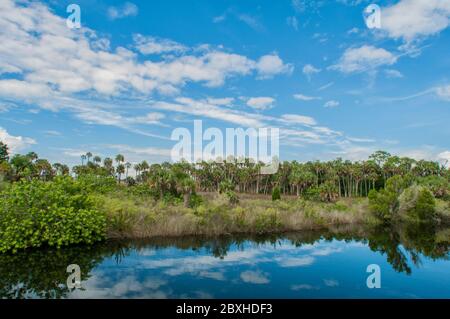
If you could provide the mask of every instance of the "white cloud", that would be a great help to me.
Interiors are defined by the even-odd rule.
[[[400,38],[407,42],[436,34],[448,27],[450,23],[450,2],[445,0],[402,0],[392,5],[381,9],[381,27],[389,36],[396,39]]]
[[[234,100],[234,98],[227,97],[229,98],[207,98],[206,101],[211,104],[215,105],[224,106],[230,106],[233,104]]]
[[[272,108],[275,101],[275,99],[270,97],[253,97],[249,99],[248,98],[247,105],[250,107],[257,110],[263,110]]]
[[[73,32],[66,26],[65,19],[54,14],[43,4],[35,2],[25,7],[9,0],[3,0],[0,5],[0,34],[2,41],[0,48],[0,72],[15,72],[15,79],[0,79],[0,97],[9,102],[18,102],[53,111],[66,110],[74,113],[77,118],[85,122],[94,124],[111,125],[141,134],[152,136],[135,128],[137,124],[160,124],[156,118],[146,115],[136,115],[148,98],[155,92],[167,95],[176,94],[187,82],[195,82],[212,87],[222,86],[230,77],[243,76],[255,74],[260,78],[272,77],[276,74],[288,72],[293,67],[285,63],[275,54],[265,55],[255,61],[242,55],[224,52],[221,47],[213,48],[206,46],[199,50],[182,51],[182,45],[170,40],[140,36],[135,39],[143,52],[154,53],[180,52],[180,56],[161,56],[157,59],[139,59],[136,47],[129,49],[118,47],[110,49],[109,40],[100,37],[95,31],[85,28]],[[212,109],[218,114],[224,114],[227,119],[235,121],[243,117],[237,113],[229,115],[225,111]],[[126,99],[127,108],[122,107]],[[217,100],[211,105],[219,105]],[[246,121],[245,123],[257,123],[254,121]],[[89,101],[80,97],[89,97]]]
[[[445,85],[447,86],[442,86],[435,88],[435,91],[438,97],[442,98],[442,99],[450,101],[450,85]]]
[[[368,71],[376,68],[383,65],[391,65],[397,62],[397,58],[395,55],[388,51],[382,48],[377,48],[373,46],[364,45],[358,48],[350,48],[346,50],[341,58],[337,64],[330,67],[332,69],[337,70],[344,73],[350,73]]]
[[[20,136],[14,136],[9,134],[6,129],[0,127],[0,141],[1,141],[8,146],[11,153],[14,154],[21,150],[26,148],[30,146],[30,145],[37,144],[35,140],[31,138]]]
[[[299,94],[295,94],[292,96],[296,99],[304,101],[318,100],[322,98],[321,97],[307,96],[308,95]]]
[[[110,19],[114,19],[112,20],[123,18],[130,16],[136,16],[138,13],[138,7],[134,4],[129,2],[125,2],[122,6],[118,7],[112,7],[114,6],[109,7],[107,13]]]
[[[302,257],[288,257],[278,260],[278,264],[282,267],[297,267],[308,266],[314,263],[315,259],[314,257],[308,256],[304,256]]]
[[[324,105],[324,107],[329,108],[331,108],[339,106],[340,103],[338,101],[334,100],[331,100],[327,101]]]
[[[438,159],[439,160],[448,167],[450,167],[450,151],[446,151],[439,153],[437,157]]]
[[[280,117],[287,122],[294,124],[299,124],[308,125],[312,126],[317,124],[314,118],[307,116],[298,115],[294,114],[285,114]]]
[[[136,48],[143,54],[158,54],[170,52],[180,53],[186,51],[187,51],[187,47],[181,44],[171,40],[148,36],[144,36],[140,34],[133,35],[133,39],[135,43]]]
[[[217,105],[211,104],[202,100],[194,100],[189,98],[182,97],[176,98],[174,103],[164,102],[157,102],[151,105],[155,109],[182,113],[197,116],[202,116],[208,118],[215,119],[239,125],[250,127],[259,127],[263,126],[263,121],[264,117],[257,114],[254,114],[232,110],[228,108],[222,108]]]
[[[247,283],[258,284],[266,284],[270,282],[268,278],[268,274],[260,272],[261,271],[243,271],[240,276],[243,281]]]
[[[260,78],[270,78],[277,74],[285,73],[289,74],[293,72],[294,67],[290,64],[285,64],[279,56],[275,54],[267,55],[261,57],[257,63],[256,68],[258,72]]]
[[[306,64],[303,68],[302,70],[303,74],[305,74],[308,78],[309,80],[312,75],[320,72],[321,70],[317,68],[310,64]]]
[[[402,78],[403,76],[403,74],[397,70],[393,69],[387,69],[385,70],[384,70],[386,77],[391,78]]]

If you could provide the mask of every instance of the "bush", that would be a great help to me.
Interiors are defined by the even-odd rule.
[[[267,231],[274,231],[278,229],[281,225],[278,212],[273,208],[267,208],[265,211],[257,215],[255,221],[255,227],[257,231],[261,233]]]
[[[96,192],[104,194],[114,191],[117,187],[117,183],[116,179],[112,176],[101,176],[90,174],[84,174],[86,175],[81,175],[77,177],[77,182],[82,185],[85,190],[89,192]]]
[[[437,176],[429,176],[422,178],[419,180],[419,184],[424,186],[426,187],[433,193],[434,197],[447,200],[450,199],[450,185],[448,181],[445,177]]]
[[[434,197],[432,193],[427,188],[420,186],[414,185],[405,190],[399,197],[399,204],[400,202],[399,212],[403,215],[411,219],[423,221],[430,221],[434,219],[436,210],[436,206]]]
[[[338,189],[334,182],[330,181],[326,181],[326,182],[320,185],[318,190],[320,195],[320,200],[324,202],[336,202],[339,196]]]
[[[398,198],[403,191],[411,185],[412,179],[408,176],[404,177],[400,176],[395,176],[388,179],[386,183],[386,188],[379,190],[381,191],[371,190],[368,195],[369,199],[369,207],[372,212],[379,218],[385,221],[392,220],[390,219],[394,218],[399,208],[399,202]]]
[[[279,187],[274,187],[273,191],[272,192],[272,201],[281,200],[281,196]]]
[[[231,205],[235,205],[239,203],[239,198],[235,192],[230,190],[227,190],[226,193],[225,193],[228,199],[228,201]]]
[[[321,199],[320,195],[320,191],[318,187],[310,187],[305,191],[303,195],[306,200],[316,201],[320,201]]]
[[[68,176],[54,178],[50,183],[37,180],[28,181],[24,180],[14,184],[9,188],[1,193],[0,210],[0,252],[15,251],[31,247],[38,247],[46,245],[59,247],[72,244],[91,243],[104,238],[106,226],[106,217],[96,210],[91,196],[86,191],[82,182],[76,181]]]

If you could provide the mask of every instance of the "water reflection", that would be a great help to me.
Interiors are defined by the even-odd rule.
[[[382,256],[396,273],[413,276],[413,269],[420,269],[424,263],[429,265],[438,260],[448,260],[450,240],[450,229],[439,229],[433,224],[409,224],[400,226],[367,228],[343,226],[320,231],[310,231],[260,236],[238,235],[213,238],[192,237],[174,238],[155,238],[147,240],[112,241],[89,247],[74,247],[61,250],[44,249],[0,256],[0,294],[1,298],[136,297],[156,298],[177,297],[206,298],[213,297],[252,297],[257,293],[262,297],[334,296],[329,293],[325,295],[318,293],[322,289],[335,289],[336,296],[351,295],[351,286],[346,287],[324,267],[336,267],[335,273],[348,281],[352,279],[352,265],[368,263],[374,258],[366,253],[371,251]],[[78,264],[82,270],[83,289],[71,292],[66,288],[66,267],[70,264]],[[447,261],[444,274],[450,278],[450,268]],[[267,290],[255,288],[268,285]],[[309,292],[305,295],[298,295],[299,292]]]

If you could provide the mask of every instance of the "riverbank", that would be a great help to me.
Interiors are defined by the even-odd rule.
[[[204,235],[213,236],[226,234],[251,233],[256,234],[320,229],[338,225],[377,224],[376,220],[368,210],[368,200],[364,198],[343,199],[333,203],[323,203],[303,200],[293,196],[274,201],[268,196],[240,194],[239,204],[231,205],[225,196],[215,193],[201,193],[202,203],[194,208],[187,208],[180,204],[169,204],[162,201],[155,201],[150,198],[134,198],[122,193],[117,193],[113,195],[100,195],[96,197],[97,208],[107,215],[107,238],[142,238],[164,236]]]

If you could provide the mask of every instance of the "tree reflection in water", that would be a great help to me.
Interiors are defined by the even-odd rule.
[[[348,226],[334,227],[326,230],[264,235],[248,235],[244,234],[211,238],[200,237],[162,238],[155,238],[144,240],[122,241],[111,241],[91,246],[78,246],[59,250],[53,249],[45,249],[24,251],[16,254],[8,254],[0,255],[0,298],[62,298],[67,297],[70,291],[66,286],[67,275],[66,268],[69,264],[78,264],[82,270],[82,282],[90,278],[90,272],[104,260],[113,257],[116,263],[120,264],[131,252],[147,249],[157,250],[172,247],[184,250],[203,250],[217,258],[224,258],[232,246],[244,251],[244,243],[251,241],[255,247],[270,244],[277,248],[285,239],[297,247],[323,240],[328,241],[337,240],[349,242],[358,242],[366,244],[371,250],[385,255],[395,271],[411,274],[412,269],[409,260],[416,266],[421,266],[421,255],[433,259],[448,259],[450,240],[450,229],[439,229],[436,225],[430,224],[411,223],[393,226],[361,227]]]

